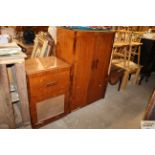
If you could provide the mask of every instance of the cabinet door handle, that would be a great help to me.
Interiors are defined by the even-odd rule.
[[[46,86],[47,87],[49,87],[57,85],[59,83],[56,81],[52,81],[54,82],[47,83]]]

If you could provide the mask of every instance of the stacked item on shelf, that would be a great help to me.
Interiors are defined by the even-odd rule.
[[[43,32],[41,32],[37,34],[34,41],[34,45],[33,50],[31,56],[31,58],[42,57],[47,57],[53,54],[54,52],[54,46],[55,46],[53,38],[47,33]]]
[[[10,43],[0,44],[0,56],[4,56],[9,55],[19,54],[21,50],[21,48],[14,42]]]

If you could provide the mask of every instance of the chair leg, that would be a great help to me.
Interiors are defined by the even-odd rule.
[[[129,80],[131,80],[131,74],[129,74]]]
[[[135,77],[133,83],[136,84],[137,84],[139,80],[139,76],[141,68],[140,68],[138,69],[137,69]]]
[[[122,81],[122,77],[119,82],[118,91],[120,91]]]
[[[127,71],[125,71],[124,74],[123,79],[121,85],[120,90],[123,90],[121,91],[125,90],[127,85],[129,76],[129,72]]]

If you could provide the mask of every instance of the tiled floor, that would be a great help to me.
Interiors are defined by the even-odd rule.
[[[136,128],[140,128],[140,122],[143,118],[144,112],[145,109],[153,89],[155,89],[155,74],[153,74],[151,78],[150,77],[149,82],[143,82],[142,85],[135,85],[129,84],[125,92],[118,92],[117,89],[117,85],[113,86],[109,85],[108,86],[106,94],[105,99],[102,99],[92,104],[71,113],[63,118],[49,124],[41,128],[44,129],[62,129],[66,128],[71,129],[81,129],[79,128],[89,129],[93,128],[94,129],[111,129],[124,128],[122,129],[131,128],[129,129]]]

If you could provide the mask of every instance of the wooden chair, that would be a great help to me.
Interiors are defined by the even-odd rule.
[[[141,32],[135,31],[136,32],[132,32],[131,42],[137,43],[135,42],[140,43],[141,41],[141,39],[144,33],[145,32]]]
[[[123,30],[118,30],[117,32],[116,30],[115,36],[114,45],[121,44],[129,44],[129,43],[131,39],[132,32],[131,31]]]
[[[125,90],[126,87],[128,82],[129,76],[134,73],[135,75],[135,79],[134,77],[133,83],[136,84],[138,82],[139,78],[139,74],[141,69],[140,62],[140,49],[141,43],[136,40],[136,41],[134,40],[135,38],[132,32],[126,32],[128,33],[123,35],[129,37],[125,37],[123,38],[128,38],[128,42],[125,40],[121,42],[121,44],[118,44],[119,42],[116,41],[114,44],[113,52],[112,65],[114,65],[121,68],[125,70],[123,78],[121,85],[121,90]],[[135,58],[136,56],[138,60],[136,64],[135,62]],[[133,35],[134,37],[134,39],[133,40]]]
[[[130,45],[130,49],[129,60],[130,58],[131,62],[134,62],[135,68],[137,64],[139,68],[138,67],[138,72],[136,73],[135,82],[136,82],[136,84],[139,79],[139,74],[142,67],[140,63],[141,52],[141,48],[142,42],[141,44],[141,39],[144,33],[145,32],[138,32],[134,31],[136,32],[132,32],[132,35]],[[130,63],[130,61],[127,62]],[[137,59],[134,58],[136,57]],[[138,61],[135,61],[136,60]]]
[[[113,48],[112,54],[113,54],[112,60],[112,64],[118,63],[123,61],[125,63],[126,58],[128,49],[129,49],[130,39],[131,41],[131,34],[133,34],[129,31],[122,30],[120,31],[116,31],[114,43]]]
[[[42,32],[38,34],[38,36],[37,34],[35,39],[34,42],[34,47],[32,53],[31,58],[38,57],[46,57],[50,55],[51,55],[51,51],[54,46],[54,42],[53,39],[46,33]]]
[[[124,69],[123,69],[124,67],[119,67],[115,65],[122,62],[125,67],[127,52],[129,47],[129,45],[131,36],[131,32],[124,30],[117,30],[115,34],[115,36],[113,48],[111,60],[111,65],[109,66],[111,66],[109,71],[110,75],[110,79],[112,79],[118,76],[120,76],[116,74],[120,72],[118,71],[123,70],[123,74],[124,73]],[[121,85],[122,77],[120,77],[120,82],[118,90],[119,90]],[[115,76],[114,73],[113,68],[115,68]],[[112,83],[111,81],[110,83]],[[111,74],[112,73],[114,74]]]

